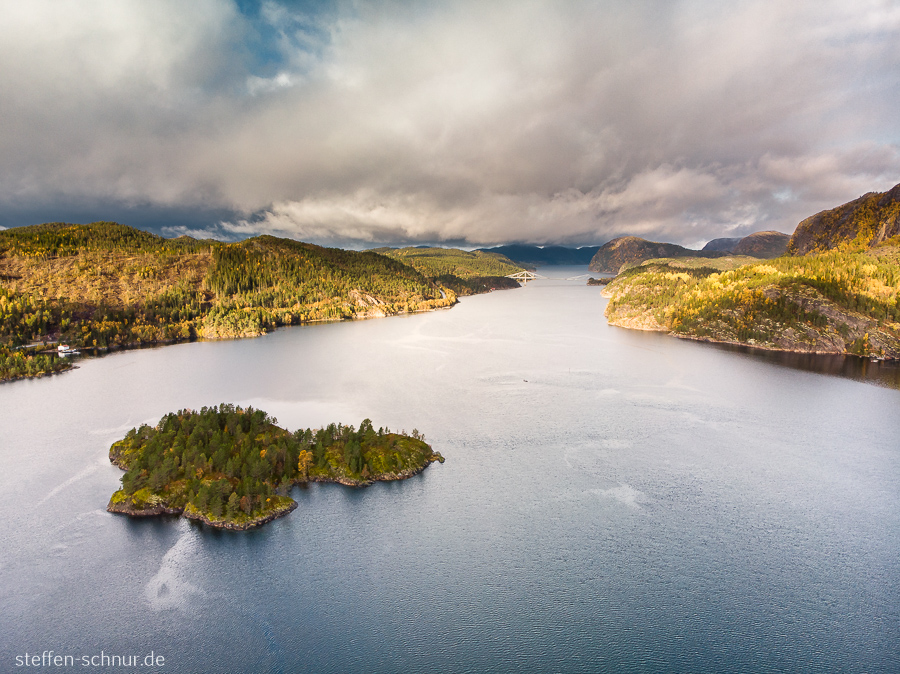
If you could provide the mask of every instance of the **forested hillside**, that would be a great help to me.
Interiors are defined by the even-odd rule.
[[[470,295],[495,289],[512,288],[518,287],[518,283],[506,276],[523,270],[523,268],[501,254],[484,251],[465,251],[457,249],[409,247],[405,248],[380,248],[375,251],[411,266],[430,279],[443,287],[452,289],[457,295]]]
[[[605,312],[611,324],[641,329],[667,331],[680,336],[803,352],[833,353],[895,359],[900,358],[900,184],[886,193],[871,193],[838,207],[807,218],[798,225],[787,247],[787,254],[758,264],[732,257],[718,260],[651,259],[639,266],[623,271],[604,291],[611,299]],[[781,252],[786,234],[764,231],[741,240],[751,245],[731,248],[752,255],[772,255]],[[723,249],[724,240],[710,247]]]
[[[190,339],[256,336],[279,326],[316,321],[387,315],[451,306],[456,300],[455,293],[403,263],[376,253],[346,251],[265,236],[231,244],[186,238],[167,239],[116,223],[100,222],[87,225],[56,223],[0,231],[0,380],[60,370],[68,366],[41,348],[16,348],[39,342],[62,342],[85,349],[103,349]]]
[[[900,183],[885,193],[869,193],[855,200],[806,218],[797,227],[788,245],[789,254],[798,255],[838,248],[846,249],[872,247],[900,235]]]
[[[888,244],[870,250],[836,251],[798,257],[785,257],[747,264],[747,259],[725,258],[717,260],[681,259],[648,261],[619,275],[605,290],[611,299],[605,312],[611,324],[641,329],[666,331],[681,336],[795,351],[838,353],[900,359],[900,247]]]

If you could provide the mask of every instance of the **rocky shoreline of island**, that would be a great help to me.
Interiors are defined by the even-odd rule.
[[[111,463],[126,471],[120,488],[109,498],[108,512],[136,517],[175,515],[215,528],[247,531],[292,512],[298,505],[288,494],[293,487],[316,482],[363,488],[378,482],[410,479],[435,462],[443,463],[444,457],[429,446],[418,431],[396,433],[384,428],[375,429],[367,418],[357,428],[334,423],[322,429],[301,429],[292,433],[280,427],[263,411],[223,404],[198,411],[184,410],[164,416],[156,427],[142,426],[111,446],[109,456]]]

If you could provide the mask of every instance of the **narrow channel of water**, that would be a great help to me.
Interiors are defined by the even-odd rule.
[[[17,656],[48,650],[75,657],[127,653],[163,655],[169,672],[827,671],[892,672],[900,668],[900,391],[855,380],[891,368],[861,361],[814,367],[804,361],[610,328],[602,316],[605,300],[582,280],[539,280],[522,289],[469,298],[448,312],[288,329],[254,340],[184,344],[83,360],[73,374],[0,386],[0,598],[0,671],[14,670]],[[294,490],[299,509],[260,530],[242,534],[212,531],[173,518],[138,522],[104,512],[122,472],[108,464],[107,447],[130,428],[174,410],[223,402],[261,407],[290,429],[371,418],[377,426],[420,431],[448,460],[409,480],[355,491],[327,484]],[[566,279],[582,269],[547,273]]]

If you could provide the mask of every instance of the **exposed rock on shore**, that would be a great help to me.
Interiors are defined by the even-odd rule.
[[[354,487],[365,487],[377,481],[403,480],[416,475],[432,463],[445,460],[426,443],[419,431],[395,433],[386,428],[375,429],[367,418],[356,428],[335,423],[319,430],[301,429],[292,433],[276,425],[276,421],[261,411],[224,404],[196,411],[184,410],[164,416],[156,427],[140,426],[110,447],[109,461],[126,471],[121,488],[112,495],[107,508],[109,512],[134,516],[180,515],[213,527],[240,530],[256,527],[292,511],[298,506],[287,494],[293,486],[313,482],[331,482]]]
[[[652,261],[623,273],[604,289],[603,294],[611,299],[605,311],[609,324],[634,329],[666,332],[682,338],[747,345],[759,348],[807,353],[848,354],[888,359],[900,359],[900,309],[896,258],[900,252],[886,248],[866,253],[830,253],[820,257],[790,258],[747,264],[723,272],[702,266],[686,266],[689,260]]]

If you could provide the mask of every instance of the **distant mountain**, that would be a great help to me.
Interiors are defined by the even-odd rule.
[[[588,265],[600,246],[588,246],[577,248],[573,248],[561,246],[548,246],[542,247],[538,246],[513,244],[489,248],[484,248],[479,250],[490,253],[501,254],[520,264],[529,266],[566,265]]]
[[[707,252],[723,252],[738,255],[744,255],[753,257],[770,259],[784,255],[791,236],[775,231],[766,231],[755,233],[742,238],[716,238],[705,245],[702,251]]]
[[[724,256],[728,254],[716,251],[700,251],[686,248],[675,244],[655,242],[632,236],[626,236],[614,239],[600,247],[590,262],[589,269],[596,272],[618,273],[623,265],[635,265],[649,259],[662,258],[693,257],[706,257],[711,258]]]
[[[790,235],[775,231],[764,231],[751,234],[741,240],[731,251],[734,255],[744,255],[753,257],[771,259],[785,254],[790,239]]]
[[[709,252],[730,252],[742,240],[741,236],[736,238],[719,238],[709,241],[702,249],[702,251]]]
[[[808,253],[833,249],[844,242],[861,247],[872,247],[890,238],[900,235],[900,183],[888,191],[883,193],[869,193],[855,200],[833,209],[824,211],[803,220],[797,227],[788,245],[788,252],[794,255],[804,255]]]

